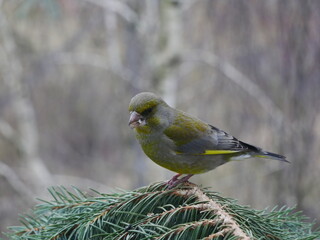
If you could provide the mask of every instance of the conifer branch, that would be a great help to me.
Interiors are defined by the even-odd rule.
[[[190,183],[168,190],[165,183],[156,183],[133,191],[109,194],[100,193],[94,190],[95,196],[85,194],[76,188],[71,191],[63,187],[58,187],[49,189],[53,199],[36,206],[32,214],[23,216],[21,220],[23,226],[11,227],[11,232],[6,234],[10,239],[25,240],[59,240],[112,239],[117,240],[132,239],[147,240],[152,239],[159,240],[172,239],[203,239],[207,240],[216,239],[226,240],[245,239],[313,240],[320,237],[320,232],[311,232],[312,224],[306,222],[301,213],[293,213],[293,209],[283,208],[279,210],[263,211],[258,211],[236,204],[235,200],[224,198],[213,192]]]
[[[186,194],[189,195],[195,195],[201,203],[202,201],[207,203],[205,204],[207,208],[214,212],[218,215],[218,219],[222,220],[224,224],[228,225],[230,230],[233,231],[233,234],[238,237],[244,240],[250,240],[250,238],[245,234],[237,223],[237,222],[233,220],[233,217],[224,210],[223,207],[212,199],[211,199],[200,189],[195,184],[192,189],[189,191],[181,190],[181,192]]]

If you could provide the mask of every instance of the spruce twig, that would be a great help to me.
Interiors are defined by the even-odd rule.
[[[27,240],[60,240],[111,239],[119,240],[130,239],[154,239],[158,240],[171,239],[219,239],[224,240],[241,239],[246,240],[250,239],[309,240],[320,238],[320,232],[311,232],[312,224],[306,222],[304,217],[299,213],[293,213],[293,209],[285,208],[269,211],[258,211],[237,204],[234,200],[222,197],[216,193],[189,183],[183,185],[173,189],[167,190],[164,183],[156,183],[149,186],[126,192],[109,194],[104,194],[93,190],[96,196],[86,194],[76,188],[70,191],[63,187],[56,187],[49,190],[53,199],[36,206],[31,215],[26,215],[21,218],[23,226],[11,227],[11,232],[6,234],[12,239]]]

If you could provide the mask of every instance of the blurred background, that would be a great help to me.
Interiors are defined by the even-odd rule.
[[[169,179],[174,173],[157,166],[143,154],[128,124],[128,103],[135,94],[142,91],[152,91],[163,97],[169,104],[198,117],[249,143],[262,147],[267,150],[285,155],[291,164],[259,159],[254,159],[226,164],[211,172],[193,177],[192,182],[208,187],[226,196],[238,199],[240,203],[260,209],[277,205],[295,206],[313,220],[320,216],[320,27],[320,1],[294,0],[290,1],[272,0],[267,1],[169,0],[2,0],[0,13],[0,230],[5,231],[6,227],[19,224],[17,214],[25,212],[37,202],[36,197],[48,199],[47,188],[54,185],[76,186],[84,190],[91,188],[105,192],[115,191],[119,188],[129,190],[158,181]]]

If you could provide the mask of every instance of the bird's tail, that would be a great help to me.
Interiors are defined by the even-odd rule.
[[[256,152],[258,153],[253,155],[254,157],[265,158],[281,161],[285,162],[289,162],[286,158],[285,156],[278,154],[274,153],[261,150],[262,151]]]
[[[288,162],[290,161],[286,160],[286,157],[282,155],[266,151],[265,151],[258,147],[242,142],[240,142],[241,144],[245,146],[249,149],[251,153],[250,156],[253,157],[264,158],[276,160],[290,163]]]

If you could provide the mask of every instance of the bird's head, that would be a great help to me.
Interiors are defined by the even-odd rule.
[[[130,116],[129,121],[129,126],[138,130],[146,130],[155,127],[159,126],[161,122],[161,116],[162,108],[169,107],[161,98],[154,94],[149,92],[142,92],[133,97],[130,102],[129,107]]]

